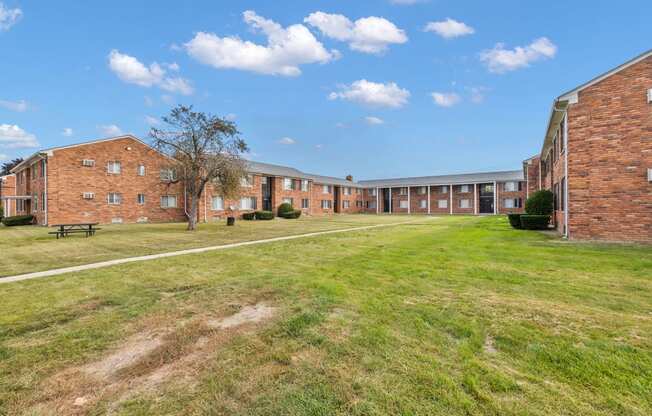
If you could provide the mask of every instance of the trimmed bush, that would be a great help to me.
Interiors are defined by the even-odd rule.
[[[552,215],[553,211],[553,193],[548,190],[539,190],[527,199],[525,205],[525,212],[529,215],[541,215],[548,216]]]
[[[34,219],[34,215],[23,215],[19,216],[5,217],[2,219],[2,223],[6,226],[12,226],[29,225],[33,223]]]
[[[508,219],[511,226],[516,229],[520,229],[522,228],[521,221],[521,215],[523,214],[516,214],[510,213],[512,214],[507,214]]]
[[[274,215],[272,211],[256,211],[255,214],[255,218],[258,220],[272,220],[274,217]]]
[[[548,225],[551,217],[548,215],[531,215],[528,214],[520,216],[521,226],[523,229],[532,230],[543,230],[548,229]]]
[[[278,208],[277,212],[279,217],[284,217],[285,214],[288,213],[295,211],[290,203],[282,203]]]
[[[0,222],[3,219],[4,215],[3,207],[1,205],[0,207]]]
[[[242,219],[245,220],[252,220],[256,219],[256,217],[255,212],[250,212],[242,214]]]
[[[302,211],[300,210],[292,210],[294,211],[284,213],[282,216],[282,218],[289,219],[296,219],[300,217],[302,213]]]

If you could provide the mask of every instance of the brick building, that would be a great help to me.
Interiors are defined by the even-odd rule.
[[[561,95],[554,100],[540,154],[523,162],[528,192],[541,188],[553,191],[555,210],[553,221],[559,232],[570,239],[652,242],[652,50],[641,55]]]
[[[41,150],[28,158],[12,170],[15,181],[15,210],[12,215],[33,214],[38,224],[46,225],[83,222],[118,223],[182,221],[187,219],[187,203],[183,185],[175,179],[172,160],[133,136],[127,135],[118,137]],[[350,176],[344,179],[305,173],[293,168],[257,162],[248,162],[248,176],[242,180],[240,195],[236,200],[226,200],[210,185],[206,187],[199,205],[198,221],[212,221],[232,213],[237,216],[255,210],[275,211],[281,203],[288,202],[308,215],[347,213],[494,214],[522,211],[525,184],[521,171],[395,179],[355,182]]]
[[[16,215],[16,174],[10,174],[8,175],[0,176],[0,206],[3,210],[3,216],[11,216]]]

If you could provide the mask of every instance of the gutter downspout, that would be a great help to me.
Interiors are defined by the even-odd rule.
[[[569,224],[569,192],[568,159],[568,154],[569,150],[568,145],[568,110],[565,110],[564,115],[564,147],[565,151],[564,158],[564,168],[565,176],[564,181],[565,185],[564,194],[564,206],[565,238],[570,239]]]
[[[48,226],[48,211],[49,207],[48,200],[48,160],[47,155],[46,153],[44,160],[45,160],[44,167],[45,172],[44,173],[44,186],[45,190],[44,195],[44,203],[45,207],[44,212],[44,220],[45,226]]]

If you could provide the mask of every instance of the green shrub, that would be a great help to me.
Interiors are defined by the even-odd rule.
[[[0,206],[0,222],[4,216],[4,213],[3,208],[4,207]]]
[[[529,230],[543,230],[547,229],[550,222],[550,215],[531,215],[520,215],[521,224],[521,228]]]
[[[245,220],[253,220],[256,218],[255,213],[256,212],[249,212],[242,214],[242,219]]]
[[[282,218],[289,219],[296,219],[300,217],[302,213],[302,211],[300,210],[294,210],[290,212],[285,212],[282,216]]]
[[[255,214],[255,218],[258,220],[272,220],[274,217],[274,215],[272,211],[256,211]]]
[[[552,215],[553,211],[553,193],[548,190],[539,190],[527,199],[525,205],[525,212],[529,215]]]
[[[508,219],[510,224],[513,228],[520,229],[522,228],[521,221],[521,215],[523,214],[519,214],[509,213],[511,214],[507,214]]]
[[[283,217],[285,213],[293,212],[294,210],[291,204],[289,203],[282,203],[278,208],[277,213],[278,211],[278,216]]]
[[[1,222],[6,226],[12,226],[29,225],[33,223],[34,219],[34,215],[19,215],[21,216],[4,217]]]

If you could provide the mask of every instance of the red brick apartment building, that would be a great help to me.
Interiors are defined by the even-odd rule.
[[[16,176],[13,174],[8,174],[10,175],[0,176],[0,206],[3,210],[3,216],[11,216],[15,215],[16,211],[16,202],[15,198],[16,194]]]
[[[183,221],[187,218],[187,205],[183,185],[175,179],[171,160],[134,136],[128,135],[42,150],[32,155],[12,170],[16,182],[14,194],[1,197],[4,203],[15,202],[13,215],[33,214],[38,224],[45,225],[80,222],[121,223]],[[288,202],[308,215],[343,213],[495,214],[522,211],[525,192],[525,183],[522,171],[391,179],[354,182],[351,177],[344,179],[305,173],[293,168],[257,162],[248,162],[248,175],[242,182],[240,199],[227,201],[210,186],[204,192],[198,213],[199,221],[212,221],[232,212],[236,215],[255,210],[276,210],[281,203]]]
[[[553,103],[541,152],[524,162],[524,175],[528,194],[537,189],[549,189],[555,194],[555,214],[553,220],[558,231],[567,238],[616,241],[652,242],[652,54],[651,50],[559,96]]]

